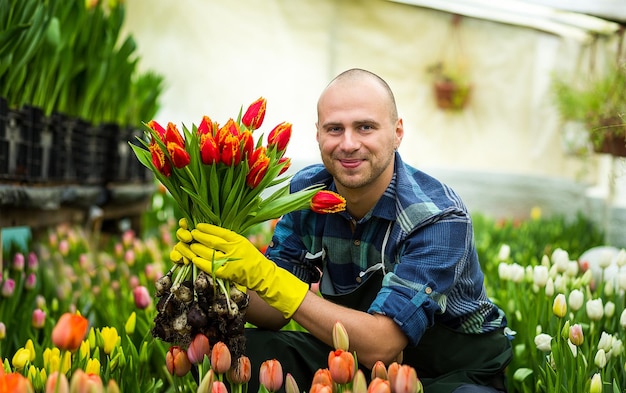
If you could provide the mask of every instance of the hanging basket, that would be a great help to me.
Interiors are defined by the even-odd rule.
[[[450,80],[438,80],[433,83],[434,92],[436,99],[436,103],[439,108],[445,110],[461,110],[466,106],[469,100],[472,87],[470,84],[460,84]]]

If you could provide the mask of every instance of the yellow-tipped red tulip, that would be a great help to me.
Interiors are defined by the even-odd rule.
[[[199,140],[201,157],[203,164],[208,165],[214,164],[220,160],[221,154],[217,142],[215,138],[211,132],[210,132],[200,134]]]
[[[246,176],[246,184],[251,188],[257,187],[262,180],[266,174],[268,170],[270,162],[270,158],[266,156],[264,147],[260,147],[256,149],[252,156],[254,161],[250,164],[250,168],[249,172]]]
[[[266,108],[266,98],[260,97],[250,105],[243,116],[241,120],[246,127],[251,130],[255,130],[261,127],[265,116]]]
[[[62,350],[67,350],[73,352],[78,349],[88,330],[88,320],[82,316],[77,314],[65,313],[59,319],[52,332],[52,343],[58,348]]]
[[[268,148],[276,148],[278,152],[284,152],[290,140],[291,135],[292,131],[292,124],[287,122],[283,122],[278,125],[273,129],[270,132],[268,136]]]
[[[248,130],[244,130],[240,136],[240,143],[242,159],[245,157],[249,157],[253,154],[254,148],[254,141],[252,133]]]
[[[190,163],[190,155],[185,149],[185,142],[181,134],[174,123],[169,122],[167,127],[164,141],[173,165],[177,168],[182,168],[186,166]]]
[[[202,134],[211,133],[213,136],[214,124],[210,118],[210,117],[205,115],[197,128],[197,131],[201,136]]]
[[[278,175],[280,176],[281,175],[287,171],[291,165],[291,159],[286,157],[281,157],[278,162],[278,165],[282,165],[282,167],[280,170]]]
[[[239,164],[241,160],[241,153],[240,142],[237,136],[232,135],[228,134],[221,145],[221,162],[228,166],[235,166]]]
[[[314,212],[323,214],[336,213],[345,210],[346,206],[346,200],[340,195],[334,192],[326,190],[319,191],[312,197],[310,205],[311,208]]]

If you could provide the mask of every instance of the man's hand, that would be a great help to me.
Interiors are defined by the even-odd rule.
[[[308,291],[309,285],[269,260],[246,238],[232,231],[211,224],[201,223],[192,230],[190,234],[193,241],[189,244],[181,239],[190,239],[184,231],[190,232],[182,227],[176,235],[181,241],[175,246],[175,250],[181,255],[206,272],[212,273],[214,261],[227,259],[227,262],[215,270],[215,276],[242,285],[254,291],[271,306],[281,312],[285,318],[290,318],[300,305]]]

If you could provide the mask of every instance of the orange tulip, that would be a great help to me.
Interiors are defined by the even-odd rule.
[[[64,313],[59,319],[52,332],[52,343],[58,348],[62,350],[68,350],[72,352],[78,349],[88,330],[88,320],[81,315],[68,313]]]
[[[221,342],[214,343],[211,353],[211,367],[217,374],[221,374],[226,373],[231,366],[231,354],[228,348],[225,343]]]
[[[227,376],[228,380],[233,384],[244,385],[242,384],[248,383],[251,378],[251,364],[250,360],[247,356],[243,355],[237,359],[236,364],[227,371]]]
[[[214,381],[212,385],[211,392],[212,393],[228,393],[228,391],[225,384],[221,381]]]
[[[335,213],[345,210],[346,206],[346,200],[340,195],[334,192],[326,190],[321,190],[314,195],[311,200],[311,208],[314,212],[322,214]]]
[[[249,106],[242,118],[242,122],[248,129],[253,130],[260,128],[263,122],[265,116],[266,108],[266,98],[260,97]]]
[[[284,152],[289,142],[291,136],[292,130],[292,124],[287,122],[283,122],[278,125],[269,133],[268,138],[268,148],[274,147],[280,152]]]
[[[355,368],[355,362],[352,354],[340,349],[338,349],[329,353],[328,364],[332,379],[336,384],[346,384],[351,381],[354,376]]]
[[[418,393],[423,391],[422,385],[417,376],[416,370],[412,367],[408,365],[401,365],[398,370],[398,374],[396,375],[394,383],[392,383],[394,393]]]
[[[70,392],[75,393],[104,393],[104,386],[102,380],[99,375],[87,373],[81,369],[77,369],[73,374],[70,383]]]
[[[45,386],[45,391],[48,392],[69,393],[69,382],[65,374],[55,371],[47,378]],[[57,384],[59,385],[57,388]]]
[[[30,393],[34,392],[33,388],[30,381],[25,377],[18,373],[9,373],[0,376],[0,392],[19,392]]]
[[[185,375],[190,371],[191,367],[191,363],[185,351],[181,347],[177,346],[171,346],[166,354],[166,366],[171,375],[175,375],[181,377]]]
[[[327,369],[318,369],[315,373],[313,377],[312,384],[317,384],[326,385],[332,387],[333,380],[329,369],[325,368]]]
[[[325,385],[317,383],[312,385],[310,390],[309,393],[333,393],[333,391],[332,387]]]
[[[388,366],[387,371],[387,378],[390,382],[390,384],[392,391],[395,391],[395,382],[401,366],[398,362],[393,362]]]
[[[210,358],[211,352],[209,343],[209,339],[204,334],[200,333],[195,335],[189,346],[187,350],[187,354],[189,361],[193,364],[197,364],[203,362],[205,355]]]
[[[260,383],[270,392],[275,392],[279,390],[282,386],[283,382],[283,375],[282,366],[279,361],[275,359],[271,359],[263,362],[260,367],[259,376]]]
[[[367,392],[370,393],[391,393],[390,381],[379,378],[375,378],[369,384]]]

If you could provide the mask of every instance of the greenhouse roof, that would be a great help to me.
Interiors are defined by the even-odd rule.
[[[532,28],[560,36],[575,39],[581,41],[587,41],[598,35],[613,35],[621,29],[620,23],[599,16],[610,12],[612,19],[626,21],[626,1],[619,5],[612,0],[586,2],[587,8],[580,7],[574,8],[576,1],[569,1],[549,0],[499,0],[495,2],[490,0],[389,0],[395,2],[418,6],[476,18],[489,20]],[[600,7],[606,3],[615,3],[611,8],[607,5]],[[588,3],[594,3],[596,7],[592,6]],[[565,5],[571,6],[565,9]]]

